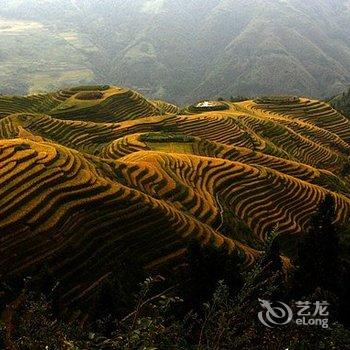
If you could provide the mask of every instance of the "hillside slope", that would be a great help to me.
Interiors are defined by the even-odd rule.
[[[310,217],[328,193],[335,199],[338,223],[348,222],[350,214],[350,121],[323,102],[302,98],[265,98],[237,103],[207,101],[188,107],[178,114],[175,106],[159,101],[150,101],[135,92],[115,87],[79,87],[62,92],[25,98],[3,97],[0,101],[0,240],[0,278],[6,281],[36,273],[45,265],[60,282],[61,301],[65,303],[85,301],[92,297],[99,284],[109,273],[112,260],[134,255],[147,267],[161,266],[185,254],[188,242],[193,240],[223,248],[229,253],[238,252],[244,267],[250,264],[261,254],[270,231],[277,226],[282,241],[289,242],[308,228]],[[106,99],[121,94],[128,99],[116,99],[111,110],[105,110]],[[79,97],[100,97],[84,101],[84,108],[75,108]],[[75,95],[75,103],[70,102]]]
[[[122,2],[115,0],[85,1],[65,0],[3,0],[1,9],[0,40],[2,51],[0,57],[0,74],[3,92],[8,93],[45,90],[75,84],[84,84],[96,81],[115,82],[141,90],[156,98],[175,100],[180,103],[211,96],[259,95],[281,93],[313,96],[319,98],[335,95],[346,89],[350,83],[350,33],[348,24],[350,19],[349,0],[193,0],[189,1],[127,0]]]
[[[341,93],[343,94],[338,95],[332,99],[331,99],[330,103],[333,107],[334,108],[340,111],[349,118],[350,118],[350,88],[348,91]]]

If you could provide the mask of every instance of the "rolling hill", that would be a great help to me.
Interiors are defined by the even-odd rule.
[[[277,227],[282,241],[288,242],[308,229],[310,217],[328,193],[335,199],[338,224],[348,222],[350,214],[350,121],[326,103],[316,100],[293,97],[267,97],[235,103],[223,101],[202,101],[182,109],[166,102],[149,100],[133,90],[111,86],[82,86],[52,93],[23,97],[1,96],[0,104],[0,279],[7,281],[34,274],[45,266],[60,282],[61,301],[65,304],[90,300],[103,280],[108,277],[113,259],[129,256],[137,257],[146,268],[158,268],[184,256],[188,242],[196,240],[205,245],[213,245],[238,254],[243,266],[248,266],[260,256],[270,232]],[[288,266],[288,251],[284,262]]]
[[[212,96],[228,98],[240,94],[247,96],[282,93],[322,98],[338,94],[350,86],[350,34],[349,29],[350,11],[349,0],[186,0],[124,0],[77,1],[73,0],[3,0],[0,12],[0,65],[1,93],[14,94],[53,90],[72,85],[92,83],[96,81],[115,82],[141,91],[154,98],[171,100],[181,104]]]

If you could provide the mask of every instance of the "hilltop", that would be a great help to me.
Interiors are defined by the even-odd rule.
[[[82,86],[52,93],[24,97],[4,96],[0,97],[0,222],[1,242],[0,279],[8,280],[32,274],[46,266],[60,282],[62,303],[86,301],[93,296],[100,282],[108,275],[111,260],[131,255],[137,256],[146,268],[161,267],[183,257],[189,242],[194,240],[204,245],[220,246],[228,253],[237,252],[243,267],[249,266],[261,255],[270,232],[278,226],[286,268],[293,250],[291,242],[309,227],[311,217],[327,194],[334,198],[336,209],[336,223],[348,222],[350,211],[350,121],[325,102],[299,97],[267,97],[235,103],[226,101],[201,101],[182,109],[166,102],[150,100],[135,91],[113,86]]]
[[[24,94],[31,92],[53,90],[74,84],[90,84],[96,81],[114,82],[145,92],[148,96],[184,103],[213,96],[227,98],[241,94],[248,96],[282,93],[322,98],[339,94],[350,85],[350,35],[348,23],[350,19],[349,0],[196,0],[186,1],[126,0],[122,2],[114,0],[93,1],[55,0],[3,0],[1,8],[0,42],[2,49],[0,56],[0,66],[1,92],[5,94]]]

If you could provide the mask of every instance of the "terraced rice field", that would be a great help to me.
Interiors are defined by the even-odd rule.
[[[166,103],[154,102],[146,100],[143,96],[132,90],[110,86],[84,86],[66,90],[55,93],[35,95],[25,97],[7,96],[0,96],[0,119],[9,115],[16,113],[45,113],[60,119],[87,120],[97,122],[112,122],[135,119],[141,117],[161,114],[161,108],[164,109],[164,115],[168,111],[173,111],[175,106]],[[94,94],[93,99],[89,95]]]
[[[350,212],[350,122],[326,103],[304,99],[265,99],[226,104],[218,109],[200,103],[198,111],[188,107],[180,115],[180,108],[162,101],[151,101],[131,90],[107,86],[103,87],[81,87],[52,94],[23,97],[0,97],[0,278],[4,280],[31,274],[45,266],[59,279],[63,303],[89,299],[110,269],[110,260],[132,255],[142,260],[145,266],[158,266],[184,254],[188,242],[194,239],[206,244],[225,247],[227,253],[238,252],[243,265],[249,265],[259,256],[270,231],[277,226],[281,236],[295,237],[306,230],[311,216],[326,195],[331,194],[335,199],[338,223],[348,222]],[[237,230],[241,223],[249,229],[249,233]]]

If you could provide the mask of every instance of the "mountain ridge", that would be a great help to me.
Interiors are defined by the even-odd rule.
[[[29,29],[30,36],[23,37],[23,33],[16,32],[14,23],[12,33],[26,48],[21,52],[9,40],[8,32],[0,30],[0,38],[6,54],[1,63],[6,68],[3,75],[4,93],[26,93],[100,81],[113,82],[139,90],[154,98],[188,103],[193,99],[208,98],[212,96],[228,98],[239,94],[249,96],[265,94],[292,94],[322,98],[335,95],[347,89],[350,83],[350,34],[347,24],[350,18],[349,1],[343,0],[302,1],[298,0],[278,1],[256,0],[178,1],[146,2],[142,0],[121,2],[115,1],[101,1],[99,7],[90,0],[79,2],[67,0],[59,2],[53,0],[44,2],[5,0],[0,16],[15,21],[31,20],[40,24],[43,29]],[[59,47],[60,50],[29,52],[33,47],[37,47],[44,41],[46,47]],[[10,61],[15,59],[22,63],[22,68],[19,72]],[[39,63],[51,61],[50,68],[44,72]],[[17,81],[23,81],[23,87],[16,86]],[[152,14],[152,3],[157,10]],[[141,9],[148,8],[146,12]]]

